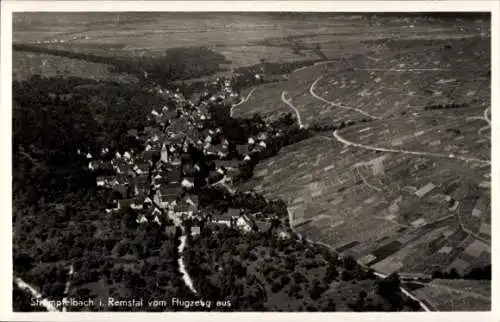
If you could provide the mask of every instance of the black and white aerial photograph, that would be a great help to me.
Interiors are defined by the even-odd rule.
[[[12,312],[335,312],[491,311],[491,78],[491,12],[135,12],[13,12],[12,21]]]

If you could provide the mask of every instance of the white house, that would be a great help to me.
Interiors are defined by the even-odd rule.
[[[194,183],[190,181],[186,178],[184,178],[181,183],[181,186],[184,188],[188,189],[192,189],[194,187]]]

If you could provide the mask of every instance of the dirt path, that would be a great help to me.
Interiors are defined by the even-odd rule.
[[[288,93],[285,91],[283,91],[281,95],[281,100],[295,112],[297,120],[298,123],[300,128],[303,128],[304,126],[302,122],[300,114],[297,108],[291,103],[291,99],[287,99],[286,96]]]
[[[248,101],[252,94],[257,88],[255,87],[249,92],[245,98],[244,98],[239,102],[233,105],[232,106],[230,110],[230,117],[233,117],[234,112],[234,108],[237,107],[242,104],[247,102]]]
[[[368,113],[358,108],[346,106],[332,102],[332,101],[327,100],[320,96],[315,93],[315,87],[317,84],[322,78],[322,76],[321,76],[315,80],[310,87],[309,91],[311,95],[317,99],[322,101],[334,107],[341,108],[347,110],[354,111],[363,115],[369,117],[373,119],[381,119],[381,117],[375,116]]]
[[[360,69],[356,68],[353,70],[358,71],[375,71],[394,72],[403,72],[422,71],[451,71],[450,69],[434,68],[416,68],[404,69],[400,68],[398,69],[393,69],[373,68],[368,68]]]
[[[187,287],[195,294],[197,294],[197,292],[195,288],[194,287],[193,282],[189,274],[186,269],[184,261],[183,254],[184,248],[185,250],[187,236],[184,234],[179,238],[180,244],[178,248],[178,252],[179,256],[178,261],[179,271],[182,275],[183,280]]]
[[[14,281],[18,287],[24,291],[28,292],[41,303],[41,305],[47,309],[47,311],[52,312],[59,312],[59,311],[48,299],[44,298],[43,298],[42,294],[37,291],[34,287],[25,282],[20,278],[18,277],[14,277]]]
[[[441,154],[428,152],[416,151],[403,150],[378,147],[360,144],[349,141],[345,139],[339,135],[338,130],[335,130],[333,133],[334,138],[338,141],[347,146],[353,146],[364,149],[368,150],[386,152],[406,154],[412,155],[427,156],[432,157],[447,158],[459,160],[467,162],[476,162],[484,164],[491,164],[491,161],[481,159],[464,157],[451,154]]]

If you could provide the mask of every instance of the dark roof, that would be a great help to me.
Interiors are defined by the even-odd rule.
[[[135,180],[136,184],[149,184],[148,180],[148,176],[146,175],[142,175],[135,177]]]
[[[182,188],[177,184],[164,184],[166,185],[161,185],[159,191],[160,195],[178,195],[182,193]]]
[[[142,163],[136,163],[137,167],[142,171],[145,172],[149,171],[150,165],[148,163],[144,163],[140,162]]]
[[[232,217],[239,217],[241,213],[241,210],[236,208],[229,208],[227,212],[228,215]]]
[[[190,199],[194,204],[198,205],[199,203],[199,196],[197,195],[189,195],[185,197],[187,198],[185,199]]]
[[[160,150],[156,148],[153,148],[151,149],[142,153],[142,157],[144,160],[148,160],[148,161],[152,159],[155,154],[159,154],[160,152]]]
[[[176,227],[172,225],[168,226],[166,226],[165,229],[165,233],[168,234],[175,234],[176,230]]]
[[[135,202],[136,202],[136,199],[134,198],[130,199],[123,199],[118,201],[118,202],[120,206],[120,207],[124,208],[129,207]]]
[[[214,161],[216,168],[220,168],[223,167],[227,169],[232,168],[238,168],[239,166],[240,161],[238,160],[216,160]]]
[[[266,232],[271,228],[272,224],[270,221],[266,221],[258,220],[259,221],[255,221],[255,223],[259,231],[264,232]]]
[[[233,169],[229,169],[226,174],[229,176],[236,176],[240,174],[240,172],[239,168],[231,168]]]
[[[188,205],[184,199],[177,203],[175,207],[175,211],[180,212],[188,212],[190,209],[189,203]]]
[[[169,169],[163,176],[167,182],[180,182],[181,176],[182,175],[181,166],[173,166],[169,168]]]
[[[129,183],[129,179],[127,175],[123,174],[119,174],[115,176],[116,181],[117,179],[118,184],[127,184]]]
[[[232,219],[232,216],[227,212],[223,213],[217,214],[212,217],[215,220],[228,220],[228,221]]]
[[[236,147],[236,151],[241,155],[245,155],[250,153],[249,146],[246,144],[242,145],[237,145]]]

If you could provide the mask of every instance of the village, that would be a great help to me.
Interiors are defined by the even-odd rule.
[[[146,138],[139,138],[136,129],[128,133],[147,142],[144,151],[126,151],[122,153],[116,152],[109,162],[109,149],[103,148],[100,155],[96,157],[87,152],[77,151],[89,160],[88,171],[110,174],[97,176],[96,183],[98,187],[112,191],[114,205],[106,209],[106,213],[111,213],[126,209],[137,211],[136,222],[140,224],[156,224],[164,228],[167,234],[175,234],[177,226],[184,232],[183,223],[188,220],[197,224],[190,225],[189,233],[193,236],[200,234],[202,228],[210,230],[214,225],[231,227],[246,231],[269,231],[272,218],[257,218],[243,209],[229,207],[226,212],[210,214],[200,211],[198,189],[204,186],[216,188],[234,196],[237,189],[233,187],[233,183],[240,173],[240,166],[251,160],[252,156],[266,148],[267,132],[262,132],[255,137],[248,138],[247,144],[239,144],[234,147],[237,157],[229,151],[230,143],[224,136],[220,127],[211,127],[206,124],[211,118],[210,105],[223,109],[236,103],[240,97],[232,88],[231,80],[217,78],[195,102],[186,99],[179,91],[174,92],[157,87],[152,90],[172,101],[172,105],[153,108],[149,117],[150,125],[145,127]],[[207,176],[203,176],[200,163],[189,152],[192,147],[203,153],[203,158],[213,161]],[[278,132],[270,135],[280,135]]]

